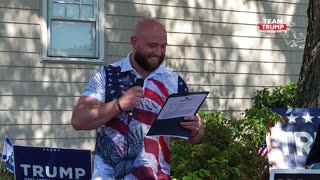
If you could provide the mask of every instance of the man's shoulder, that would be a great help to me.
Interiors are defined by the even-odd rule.
[[[125,57],[117,61],[110,64],[107,64],[102,66],[105,71],[118,72],[120,72],[126,62],[127,57]]]
[[[110,65],[103,65],[102,67],[105,71],[109,72],[107,71],[117,72],[115,71],[120,71],[121,67],[120,69],[120,66],[115,66],[112,64],[108,64]]]
[[[175,72],[162,65],[160,65],[156,71],[156,74],[159,74],[173,76],[177,76],[179,75]]]

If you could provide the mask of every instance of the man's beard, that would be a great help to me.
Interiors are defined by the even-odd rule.
[[[156,55],[145,55],[139,51],[137,50],[135,53],[134,58],[135,62],[142,68],[147,71],[151,72],[155,70],[161,65],[164,60],[164,55],[160,56],[158,56],[159,60],[157,64],[155,65],[148,62],[148,58],[150,58]]]

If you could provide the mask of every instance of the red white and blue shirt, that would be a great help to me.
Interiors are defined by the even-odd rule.
[[[120,113],[102,127],[97,130],[96,147],[96,154],[94,160],[94,170],[92,179],[97,180],[124,179],[128,179],[132,180],[136,179],[143,180],[148,179],[165,180],[170,179],[170,137],[160,136],[146,136],[157,114],[160,110],[166,99],[171,93],[181,93],[188,92],[187,86],[180,76],[160,65],[159,68],[152,72],[144,81],[143,89],[144,95],[142,102],[139,106],[135,108],[132,118],[129,123],[129,115],[125,113]],[[113,64],[107,66],[103,66],[96,70],[90,79],[82,95],[93,97],[104,103],[106,103],[122,96],[126,90],[132,86],[136,78],[142,78],[132,67],[130,63],[130,55]]]

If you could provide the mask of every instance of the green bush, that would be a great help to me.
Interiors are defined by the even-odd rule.
[[[254,141],[255,145],[260,145],[265,138],[266,133],[269,131],[269,128],[274,126],[278,122],[283,122],[282,118],[276,113],[272,111],[272,108],[282,108],[291,107],[294,105],[294,101],[297,88],[297,83],[290,83],[284,86],[281,85],[275,88],[272,91],[267,88],[261,90],[257,90],[255,94],[252,99],[253,99],[253,105],[250,109],[246,109],[244,113],[244,118],[238,124],[238,128],[239,133],[237,136],[240,138],[247,138],[247,141]]]
[[[296,88],[296,84],[290,82],[288,85],[276,87],[272,92],[267,88],[257,91],[253,98],[253,105],[250,109],[246,109],[242,119],[234,119],[229,117],[222,112],[217,111],[212,113],[198,112],[204,122],[205,134],[202,140],[199,144],[193,146],[182,140],[178,139],[174,139],[172,143],[171,171],[173,179],[190,180],[206,179],[211,180],[224,180],[235,179],[239,180],[258,179],[269,179],[269,165],[267,159],[258,156],[257,149],[265,139],[266,134],[273,125],[278,122],[282,122],[281,116],[273,112],[271,108],[276,108],[289,107],[293,105]]]
[[[267,160],[264,158],[257,157],[257,146],[250,141],[246,142],[236,137],[239,133],[237,129],[239,124],[237,120],[228,118],[224,113],[220,112],[209,113],[199,112],[200,115],[204,122],[205,130],[205,134],[201,143],[193,146],[182,140],[175,139],[172,144],[172,156],[171,160],[173,177],[184,180],[193,179],[216,179],[220,180],[239,179],[259,179],[264,175],[260,172],[265,172],[267,169]]]
[[[297,84],[295,83],[290,83],[284,86],[279,86],[277,87],[272,91],[267,88],[265,88],[261,90],[257,90],[254,97],[252,98],[253,100],[253,107],[256,108],[261,108],[265,107],[270,108],[278,108],[293,107],[296,93],[297,89]]]

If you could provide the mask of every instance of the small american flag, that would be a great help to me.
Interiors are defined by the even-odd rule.
[[[258,147],[258,154],[259,156],[266,157],[268,153],[268,151],[266,141],[263,141],[261,145],[261,146]]]

